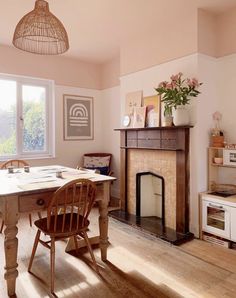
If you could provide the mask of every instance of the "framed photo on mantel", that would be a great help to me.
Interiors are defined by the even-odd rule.
[[[129,117],[130,120],[128,125],[126,126],[133,127],[134,121],[134,113],[135,109],[141,107],[142,97],[142,91],[134,91],[136,92],[131,92],[126,94],[125,109],[125,115]]]
[[[146,127],[159,127],[160,125],[161,119],[160,106],[161,100],[159,95],[155,95],[151,96],[145,97],[143,99],[143,106],[146,106]]]
[[[64,140],[89,140],[93,139],[93,127],[94,123],[93,116],[94,118],[93,111],[93,98],[84,96],[71,95],[63,94],[64,108]]]

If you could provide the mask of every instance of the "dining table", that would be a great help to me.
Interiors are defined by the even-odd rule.
[[[114,177],[101,175],[89,170],[79,169],[75,169],[59,165],[49,165],[51,166],[31,167],[28,169],[14,169],[12,174],[8,169],[0,171],[0,212],[5,223],[4,234],[5,270],[4,277],[6,281],[7,291],[9,297],[16,295],[16,284],[18,273],[17,267],[18,267],[17,261],[18,241],[17,237],[18,229],[17,224],[22,213],[39,212],[47,209],[53,193],[60,187],[72,180],[82,178],[92,180],[97,186],[96,202],[98,202],[99,218],[98,216],[99,235],[90,238],[91,244],[99,243],[102,261],[107,261],[108,233],[108,206],[110,198],[110,186],[112,181],[117,179]],[[66,248],[67,252],[74,249],[74,242],[69,238]],[[79,247],[86,246],[82,239]]]

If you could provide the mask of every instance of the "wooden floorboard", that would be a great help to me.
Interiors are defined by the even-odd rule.
[[[109,233],[110,246],[108,252],[108,263],[101,262],[99,248],[94,250],[100,268],[101,278],[93,270],[89,256],[86,251],[82,251],[79,259],[64,252],[66,244],[63,240],[56,243],[56,280],[55,287],[57,297],[82,298],[99,297],[103,298],[116,297],[128,298],[157,297],[164,298],[171,297],[204,297],[208,298],[217,297],[236,297],[236,252],[225,249],[196,239],[179,247],[172,246],[151,236],[147,236],[131,227],[114,220],[110,218]],[[19,277],[17,283],[17,298],[43,298],[50,297],[48,293],[49,271],[49,251],[43,247],[38,248],[32,270],[38,277],[33,276],[27,272],[27,268],[36,230],[35,228],[30,228],[27,215],[19,221],[20,230],[19,237]],[[7,298],[4,278],[3,277],[3,253],[0,255],[0,298]],[[94,209],[91,221],[91,229],[95,235],[98,231],[97,220],[95,215],[98,211]],[[0,236],[1,251],[3,251],[3,235]]]

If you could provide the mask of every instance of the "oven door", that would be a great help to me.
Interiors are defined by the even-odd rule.
[[[215,235],[220,236],[227,239],[230,239],[230,207],[217,203],[207,201],[203,200],[202,203],[202,217],[203,215],[202,222],[202,227],[203,231],[208,232]]]

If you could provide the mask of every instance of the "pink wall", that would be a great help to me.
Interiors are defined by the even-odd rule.
[[[87,63],[76,59],[68,58],[64,56],[43,56],[27,53],[8,46],[0,46],[0,72],[12,74],[29,76],[50,79],[55,80],[56,85],[74,86],[92,89],[101,89],[101,66],[98,64]]]
[[[119,77],[120,79],[120,56],[116,57],[112,60],[105,63],[101,66],[101,89],[106,89],[111,88],[117,86],[121,85],[120,84]]]
[[[168,18],[168,12],[162,12],[165,14],[166,22],[161,25],[156,19],[156,27],[151,29],[148,33],[143,34],[137,37],[124,42],[121,46],[121,50],[120,54],[121,60],[121,75],[124,75],[144,69],[175,59],[197,52],[197,13],[196,9],[192,9],[190,8],[180,12],[177,19]],[[155,18],[155,12],[153,16]]]
[[[203,10],[199,9],[198,12],[198,52],[204,54],[211,56],[216,57],[217,49],[217,36],[216,19],[217,21],[216,15],[213,14]]]
[[[227,11],[223,13],[217,15],[201,10],[198,11],[198,52],[211,56],[216,57],[223,57],[232,54],[236,53],[236,8]]]
[[[236,53],[236,8],[228,11],[222,14],[217,17],[217,56],[220,57]]]
[[[163,26],[159,26],[158,19],[156,28],[152,28],[147,32],[143,32],[129,40],[123,40],[120,49],[120,57],[116,57],[112,60],[104,64],[98,64],[83,62],[77,59],[70,58],[63,56],[46,56],[34,55],[20,51],[12,47],[0,46],[0,72],[14,74],[53,79],[57,85],[75,86],[83,88],[96,89],[100,90],[109,88],[120,85],[119,77],[131,73],[141,70],[197,52],[215,57],[219,57],[231,54],[236,52],[236,8],[219,15],[215,15],[211,13],[201,10],[191,9],[187,6],[186,11],[179,12],[178,19],[173,19],[169,18]]]

